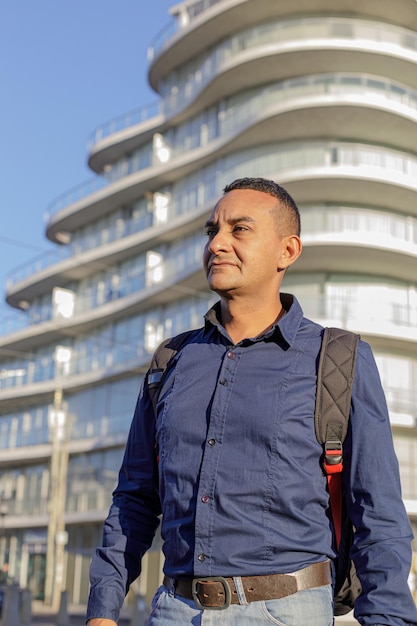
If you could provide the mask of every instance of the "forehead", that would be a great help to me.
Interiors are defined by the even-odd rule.
[[[278,199],[266,193],[250,189],[231,190],[221,198],[213,209],[210,219],[211,221],[226,220],[240,216],[249,216],[257,221],[273,219],[274,209],[278,209]]]

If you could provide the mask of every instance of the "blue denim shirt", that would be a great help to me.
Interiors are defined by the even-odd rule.
[[[233,344],[217,318],[216,306],[207,313],[204,328],[195,331],[176,357],[163,382],[155,420],[145,381],[139,396],[112,505],[104,527],[104,542],[92,561],[88,617],[106,617],[116,620],[129,584],[139,575],[141,558],[151,544],[162,512],[161,530],[165,560],[164,571],[169,577],[259,575],[298,570],[312,563],[334,557],[326,484],[319,462],[322,450],[315,437],[314,420],[317,366],[323,328],[305,318],[295,297],[281,294],[287,314],[264,335]],[[354,558],[364,591],[356,604],[356,616],[363,624],[417,625],[417,613],[407,585],[411,556],[411,529],[401,498],[398,465],[394,452],[386,403],[370,346],[360,341],[353,392],[350,427],[344,450],[347,503],[356,531]],[[155,440],[159,451],[159,468],[155,461]]]

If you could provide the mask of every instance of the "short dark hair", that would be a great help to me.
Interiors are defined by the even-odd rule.
[[[294,200],[288,192],[280,185],[274,181],[258,177],[247,177],[236,179],[225,187],[223,191],[226,194],[234,190],[249,189],[262,192],[270,195],[278,199],[280,208],[284,211],[284,215],[276,215],[276,222],[278,232],[282,229],[283,222],[287,225],[292,234],[300,235],[301,229],[301,223],[299,210]]]

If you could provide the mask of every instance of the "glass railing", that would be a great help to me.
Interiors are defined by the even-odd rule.
[[[32,423],[31,428],[25,427],[24,420],[18,418],[14,416],[7,417],[3,417],[0,422],[0,450],[5,449],[10,450],[18,448],[35,446],[49,444],[51,439],[50,431],[47,424],[34,427]],[[131,412],[109,417],[102,417],[96,420],[86,419],[80,420],[71,425],[69,435],[71,440],[80,440],[90,438],[101,438],[105,437],[123,435],[128,432],[129,427],[132,417]]]
[[[171,114],[192,100],[197,92],[212,78],[221,71],[221,65],[231,58],[250,48],[261,45],[278,41],[280,46],[291,40],[323,38],[329,39],[340,38],[384,43],[390,46],[397,46],[405,50],[417,52],[417,35],[402,28],[376,22],[343,18],[305,18],[298,20],[279,22],[255,27],[231,38],[215,49],[202,65],[193,72],[195,77],[179,83],[176,94],[165,98],[162,106],[165,114]],[[51,216],[73,204],[101,190],[111,183],[103,177],[96,177],[83,183],[56,199],[46,211]]]
[[[7,335],[11,334],[28,327],[32,325],[32,323],[28,316],[25,312],[13,310],[4,306],[0,307],[0,337],[3,337]]]
[[[8,511],[7,516],[26,516],[30,517],[48,515],[49,503],[46,498],[28,498],[20,499],[19,500],[14,498],[7,502]]]
[[[378,334],[391,334],[408,339],[410,331],[417,332],[417,307],[398,303],[398,290],[386,296],[382,306],[381,301],[375,302],[371,300],[367,303],[363,295],[357,302],[352,295],[348,297],[309,297],[304,295],[300,299],[308,317],[321,320],[330,319],[332,323],[344,327],[354,327],[358,329],[372,324],[372,331]],[[128,367],[130,363],[136,368],[140,362],[146,363],[149,358],[149,351],[145,345],[145,339],[143,338],[129,345],[112,347],[108,342],[87,343],[84,352],[78,345],[78,351],[74,350],[71,359],[64,369],[65,378],[100,371],[105,368],[109,371],[116,365]],[[37,358],[35,354],[32,359],[6,364],[0,373],[0,389],[20,388],[40,382],[58,380],[53,354],[43,354]],[[199,262],[188,267],[184,274],[191,273],[199,268]],[[174,332],[181,332],[181,328]]]
[[[94,340],[86,341],[85,348],[78,346],[74,351],[70,362],[64,366],[59,374],[56,368],[54,354],[49,354],[44,351],[38,355],[34,352],[31,359],[9,362],[8,366],[4,365],[0,372],[0,390],[26,386],[42,382],[51,381],[63,377],[82,375],[101,370],[105,367],[109,370],[114,367],[131,364],[135,367],[142,361],[146,363],[149,358],[149,352],[143,339],[137,343],[132,342],[116,346],[113,350],[107,341],[94,343]],[[147,270],[126,278],[121,284],[117,297],[121,298],[138,293],[138,300],[142,294],[144,299],[153,292],[162,290],[172,283],[177,282],[201,269],[201,251],[202,243],[182,250],[168,259],[151,273]],[[85,310],[92,310],[92,297],[82,297],[78,307],[85,307]],[[153,281],[152,274],[158,279]]]
[[[199,68],[193,68],[192,77],[184,81],[179,80],[175,94],[164,98],[163,104],[154,105],[162,110],[168,115],[183,107],[193,99],[197,93],[216,75],[221,71],[221,65],[231,58],[253,47],[270,43],[282,45],[291,40],[338,39],[343,39],[379,42],[406,50],[417,52],[417,35],[411,31],[398,27],[376,22],[343,18],[306,18],[302,19],[279,22],[254,27],[227,40],[219,47],[215,49]],[[97,177],[79,185],[56,199],[48,209],[47,213],[51,216],[68,206],[100,190],[110,183],[104,178]],[[123,116],[117,122],[123,129]],[[187,69],[186,76],[191,73]],[[142,115],[139,108],[138,116]],[[131,112],[126,119],[133,115]]]
[[[83,491],[78,494],[68,494],[66,509],[69,512],[77,512],[81,513],[93,510],[107,510],[111,503],[111,495],[115,485],[114,484],[107,486],[98,486],[92,491]],[[14,500],[8,503],[8,516],[26,517],[43,516],[48,514],[49,506],[49,500],[45,498],[30,499],[26,498],[23,500]]]
[[[342,235],[348,240],[353,235],[352,245],[357,241],[364,242],[370,247],[385,245],[390,245],[396,251],[401,247],[405,254],[411,254],[416,252],[410,248],[409,243],[417,247],[417,219],[410,216],[400,215],[368,208],[334,206],[324,207],[320,206],[314,207],[300,207],[303,236],[314,236],[318,244],[323,236],[334,234],[337,236]]]
[[[188,154],[193,150],[206,146],[223,136],[226,142],[228,134],[233,134],[242,128],[247,128],[259,118],[274,114],[273,110],[267,111],[275,105],[282,104],[288,109],[295,106],[302,99],[308,98],[307,106],[312,106],[318,103],[313,99],[326,97],[344,99],[358,99],[365,104],[372,104],[376,107],[389,106],[394,102],[396,115],[417,115],[417,91],[395,82],[368,75],[350,74],[313,75],[279,82],[258,90],[254,94],[252,89],[246,98],[244,92],[237,98],[227,99],[221,113],[217,109],[207,124],[205,115],[199,116],[179,126],[176,135],[180,140],[169,141],[169,135],[165,138],[169,147],[171,159]],[[125,177],[129,173],[144,169],[148,166],[140,156],[140,151],[148,151],[149,147],[145,146],[131,156],[115,163],[108,177],[109,182]]]
[[[42,425],[28,429],[23,426],[17,419],[12,418],[2,417],[0,421],[1,432],[0,443],[0,450],[5,449],[10,450],[16,448],[41,445],[49,443],[49,434],[47,429]]]
[[[327,18],[316,18],[312,17],[272,22],[255,26],[240,33],[224,41],[205,55],[203,60],[198,62],[193,60],[182,67],[179,76],[175,76],[175,88],[174,93],[164,98],[164,109],[166,114],[171,114],[185,107],[214,77],[219,75],[232,61],[236,64],[240,55],[246,60],[248,56],[248,50],[268,45],[268,54],[272,53],[269,46],[273,45],[275,50],[295,51],[306,48],[306,42],[311,49],[318,45],[323,46],[325,42],[338,40],[355,42],[355,50],[360,42],[366,51],[400,56],[410,61],[417,61],[417,35],[412,31],[389,24],[367,20],[331,17]],[[166,93],[170,93],[169,76],[166,80]]]
[[[20,282],[31,276],[39,273],[57,263],[57,262],[65,260],[74,256],[71,247],[67,245],[68,246],[60,246],[55,249],[45,252],[29,260],[27,263],[17,267],[7,278],[7,288],[12,287],[15,283]]]
[[[406,336],[408,328],[417,330],[417,307],[410,304],[399,304],[399,295],[407,296],[407,291],[391,289],[391,295],[388,288],[381,287],[380,296],[372,294],[373,290],[369,288],[368,300],[359,285],[360,296],[355,297],[355,286],[350,286],[349,294],[336,296],[332,295],[323,296],[299,294],[299,299],[307,318],[323,320],[332,320],[336,326],[355,328],[359,329],[365,325],[368,329],[372,323],[376,335],[383,329],[389,332],[389,327],[403,329]],[[296,286],[293,291],[297,293]]]
[[[222,1],[220,0],[196,0],[195,2],[183,7],[154,38],[148,50],[148,59],[152,60],[156,54],[160,52],[164,48],[171,37],[182,28],[186,27],[193,21],[213,6]]]
[[[365,241],[369,246],[375,245],[375,234],[379,234],[378,245],[384,244],[395,248],[400,244],[407,245],[411,243],[417,246],[417,221],[414,217],[391,214],[386,212],[362,208],[344,207],[324,207],[306,208],[302,211],[303,236],[318,235],[318,244],[321,236],[325,236],[333,233],[337,235],[342,234],[346,237],[350,232],[360,236],[361,243]],[[31,310],[26,315],[22,313],[14,327],[15,331],[34,324],[43,322],[52,318],[52,305],[42,307],[42,315]],[[92,288],[77,299],[76,315],[100,304],[96,290]],[[101,304],[108,302],[133,292],[131,286],[126,288],[122,285],[119,292],[108,290]],[[4,321],[4,326],[0,324],[0,336],[12,332],[12,326],[15,315],[7,317]],[[145,272],[136,274],[136,278],[132,277],[131,285],[135,284],[142,289],[145,285],[146,279]],[[178,206],[174,203],[170,206],[169,215],[169,223],[178,216]],[[351,241],[354,246],[356,240]],[[150,220],[152,214],[148,214]]]
[[[24,388],[25,386],[54,381],[62,386],[62,375],[57,374],[53,355],[47,355],[37,358],[36,353],[31,361],[22,360],[18,366],[9,366],[0,371],[0,390]],[[107,341],[106,349],[98,341],[92,350],[90,345],[85,354],[74,354],[68,366],[64,370],[64,377],[93,373],[105,369],[109,371],[115,363],[116,353],[119,359],[121,352],[120,347],[112,353]],[[146,350],[144,345],[135,345],[130,349],[126,348],[123,352],[124,359],[123,364],[127,367],[137,368],[141,362],[146,363],[149,358],[149,354]]]
[[[79,493],[71,493],[67,496],[66,511],[68,512],[81,514],[96,510],[108,510],[112,500],[112,492],[117,484],[112,484],[107,486],[97,485],[94,490],[88,491],[84,490]]]
[[[48,219],[53,215],[71,205],[84,199],[108,186],[108,181],[103,177],[97,176],[84,182],[83,182],[74,188],[66,192],[62,195],[58,197],[46,211],[46,218]]]
[[[119,223],[96,231],[94,235],[82,240],[78,239],[64,246],[58,246],[53,250],[38,256],[13,270],[7,279],[7,288],[10,289],[16,284],[32,276],[40,273],[50,267],[68,259],[77,257],[77,261],[79,261],[79,256],[89,250],[95,250],[102,246],[106,246],[114,242],[125,238],[152,227],[154,222],[154,213],[148,212],[137,219],[134,217],[124,220],[122,229]],[[175,216],[174,206],[172,204],[168,209],[170,219]]]
[[[77,491],[73,490],[67,494],[66,507],[66,512],[81,514],[100,510],[107,511],[111,503],[112,492],[117,483],[106,480],[102,482],[96,482],[93,488],[84,488]],[[49,501],[45,498],[27,499],[17,501],[15,500],[8,502],[8,516],[31,516],[46,515],[48,511]],[[415,481],[408,481],[405,496],[408,498],[416,498],[417,493],[415,487]],[[71,486],[71,475],[68,479]],[[398,396],[401,390],[396,390]],[[416,401],[415,393],[413,400]]]
[[[97,481],[93,486],[77,490],[73,489],[68,492],[66,502],[66,512],[83,514],[93,511],[101,510],[107,511],[111,503],[112,492],[116,485],[116,483],[107,479],[101,482]],[[48,514],[49,504],[49,500],[45,498],[26,498],[21,500],[12,500],[8,501],[8,516],[22,516],[30,517]],[[417,492],[415,486],[415,480],[407,480],[405,490],[405,497],[410,498],[416,498]],[[416,403],[416,394],[412,393],[410,397],[410,402]],[[396,388],[395,395],[398,396],[405,391]],[[68,479],[69,486],[72,486],[72,478],[69,474]],[[401,454],[399,457],[401,463]]]
[[[328,235],[342,236],[347,241],[351,241],[353,246],[359,241],[371,247],[384,245],[389,246],[396,250],[400,246],[410,254],[409,244],[417,246],[417,220],[411,217],[392,214],[386,212],[362,208],[344,207],[318,207],[301,208],[302,214],[303,235],[306,239],[311,235],[316,236],[317,244],[320,245],[320,239]],[[134,293],[146,287],[147,275],[146,269],[130,275],[126,280],[122,277],[118,291],[108,289],[100,295],[97,286],[77,295],[76,302],[75,315],[81,314],[91,309]],[[177,256],[167,260],[161,268],[161,273],[171,281],[173,273],[165,268],[175,267],[182,271],[185,267],[184,261],[178,265]],[[195,264],[199,265],[200,249],[202,245],[198,236],[196,244],[192,244],[190,248]],[[52,318],[52,305],[43,307],[43,316],[38,318],[37,322],[47,321]],[[188,258],[187,245],[186,244],[181,254],[183,259]],[[26,315],[26,326],[35,324],[32,317],[32,323]],[[353,236],[349,240],[349,232]],[[10,325],[5,328],[10,330]]]
[[[171,38],[183,27],[188,27],[194,19],[198,17],[204,12],[221,0],[202,0],[197,2],[189,7],[185,8],[181,19],[177,16],[172,18],[168,23],[155,37],[152,41],[148,53],[148,57],[150,62],[168,46]],[[353,20],[346,18],[332,18],[320,18],[323,22],[328,21],[332,21],[336,26],[333,33],[324,35],[325,37],[334,36],[342,37],[351,36],[346,26],[347,22],[352,24]],[[391,27],[387,23],[386,28],[393,32],[398,32],[404,36],[411,31],[400,27]],[[274,23],[274,29],[280,28],[285,29],[285,24],[291,24],[298,20],[283,20],[278,23]],[[260,28],[264,29],[266,25],[261,25],[255,28]],[[392,35],[389,39],[385,39],[385,41],[391,41]],[[365,20],[354,20],[357,22],[361,21],[366,22]],[[309,18],[313,20],[318,18]],[[307,21],[305,17],[303,21]]]
[[[221,174],[216,163],[199,172],[200,181],[196,183],[196,175],[189,177],[189,186],[184,185],[180,194],[176,195],[175,203],[169,203],[168,208],[170,218],[201,211],[201,207],[217,199],[225,185],[235,178],[245,176],[250,169],[253,176],[275,175],[279,171],[283,180],[293,169],[304,170],[308,175],[308,169],[320,167],[335,169],[348,167],[358,169],[363,177],[367,167],[370,176],[386,180],[388,173],[397,173],[408,178],[410,187],[416,187],[417,173],[417,158],[407,154],[381,147],[361,144],[350,144],[346,142],[313,142],[309,143],[290,143],[265,146],[262,150],[256,148],[241,152],[237,155],[231,155],[222,160]],[[19,269],[8,281],[9,290],[24,274],[27,278],[34,265],[29,264]]]
[[[137,259],[138,268],[123,270],[123,265],[120,269],[120,279],[117,287],[112,286],[112,279],[113,271],[109,271],[107,282],[101,274],[96,284],[75,294],[75,304],[73,314],[76,316],[133,294],[155,284],[152,278],[152,270],[140,268],[140,259]],[[198,232],[198,235],[184,240],[178,250],[167,258],[153,273],[159,272],[164,277],[163,282],[171,282],[173,278],[190,268],[195,272],[195,264],[200,265],[203,243],[202,234]],[[27,326],[38,324],[53,319],[52,298],[50,304],[42,306],[42,315],[35,315],[36,311],[30,311],[31,317],[26,313]],[[16,330],[22,329],[21,325]]]
[[[90,136],[87,145],[89,151],[91,151],[96,144],[111,135],[148,121],[153,119],[163,112],[163,100],[158,100],[149,104],[119,116],[97,127]]]
[[[139,158],[135,155],[124,160],[120,167],[116,166],[107,178],[98,176],[66,192],[51,203],[47,210],[47,215],[51,217],[72,204],[85,199],[91,195],[110,186],[136,172],[144,171],[150,167],[158,167],[163,170],[174,165],[173,159],[188,153],[191,159],[190,143],[194,149],[203,146],[209,146],[210,142],[227,133],[237,132],[241,127],[245,128],[251,125],[251,117],[259,118],[265,108],[279,102],[286,102],[289,107],[294,99],[327,95],[351,96],[361,97],[366,104],[374,99],[375,106],[381,106],[384,102],[400,104],[403,110],[395,110],[395,114],[415,114],[417,107],[417,92],[391,81],[369,76],[335,75],[331,76],[314,76],[286,81],[267,87],[244,103],[234,105],[230,113],[223,113],[217,128],[213,127],[208,129],[209,142],[206,134],[192,132],[185,143],[169,145],[169,149],[171,153],[170,160],[163,164],[152,158]],[[148,152],[152,148],[148,146],[142,149]]]

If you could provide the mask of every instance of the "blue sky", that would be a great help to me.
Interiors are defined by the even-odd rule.
[[[87,140],[96,127],[124,113],[155,101],[158,97],[149,87],[147,81],[147,49],[154,38],[170,21],[169,8],[176,3],[171,0],[2,0],[0,7],[0,255],[0,316],[10,315],[13,310],[4,304],[4,288],[7,277],[14,269],[55,246],[45,238],[44,213],[55,198],[93,176],[87,166]]]

